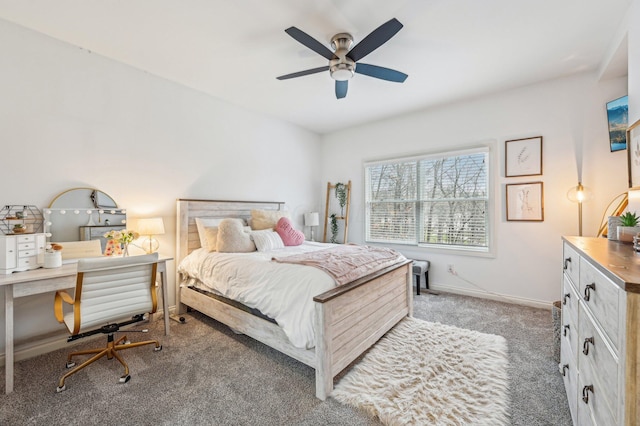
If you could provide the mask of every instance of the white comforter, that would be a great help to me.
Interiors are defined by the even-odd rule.
[[[277,322],[295,347],[311,349],[315,346],[313,297],[335,287],[336,283],[330,276],[321,270],[313,267],[272,262],[271,257],[294,254],[323,249],[333,245],[306,241],[303,245],[265,252],[237,253],[210,253],[203,249],[195,250],[180,263],[178,270],[182,274],[198,280],[205,285],[206,289],[260,311]]]

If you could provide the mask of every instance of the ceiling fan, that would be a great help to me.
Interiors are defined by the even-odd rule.
[[[329,65],[297,72],[277,77],[278,80],[284,80],[322,72],[329,70],[331,76],[335,81],[335,90],[336,98],[340,99],[346,97],[348,86],[348,80],[357,73],[388,81],[401,83],[405,81],[408,75],[393,69],[357,62],[385,43],[395,35],[403,26],[397,19],[393,18],[387,22],[381,25],[353,47],[353,37],[347,33],[339,33],[332,37],[331,46],[334,50],[333,52],[324,45],[306,33],[295,27],[288,28],[284,31],[300,43],[329,60]]]

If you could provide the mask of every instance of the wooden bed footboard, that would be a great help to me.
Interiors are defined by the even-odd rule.
[[[323,400],[333,391],[333,378],[361,355],[405,316],[413,316],[411,261],[408,260],[399,265],[395,265],[369,277],[350,283],[314,297],[316,312],[316,396]]]
[[[316,343],[315,350],[300,349],[291,344],[283,331],[278,325],[189,288],[180,286],[181,280],[179,274],[177,281],[177,301],[180,308],[188,306],[309,366],[316,370],[316,396],[324,401],[333,389],[333,379],[370,347],[405,316],[413,316],[413,299],[411,261],[407,260],[358,280],[338,287],[314,297]],[[177,264],[192,251],[200,247],[195,222],[195,217],[210,218],[239,217],[246,218],[250,216],[250,210],[254,208],[280,210],[283,202],[254,202],[191,200],[177,200]]]

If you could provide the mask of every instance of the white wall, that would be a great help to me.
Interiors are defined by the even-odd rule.
[[[614,196],[627,189],[626,151],[609,152],[605,102],[627,94],[626,78],[596,83],[594,75],[586,74],[517,89],[461,103],[421,112],[342,131],[324,137],[322,149],[322,176],[324,181],[339,182],[352,181],[352,213],[349,226],[350,241],[364,243],[363,161],[420,153],[434,152],[471,145],[477,142],[494,141],[499,153],[496,179],[496,257],[490,258],[444,254],[428,249],[396,245],[407,257],[431,260],[430,280],[433,287],[472,294],[480,292],[489,297],[505,296],[511,300],[536,305],[545,305],[559,298],[561,273],[561,235],[578,235],[577,206],[568,201],[565,193],[577,183],[581,168],[583,184],[591,189],[594,197],[584,205],[583,234],[590,237],[596,235],[603,209]],[[506,222],[504,207],[504,184],[540,180],[544,182],[545,221],[541,222]],[[523,178],[504,178],[504,141],[543,135],[543,175]],[[447,264],[453,264],[459,275],[453,276],[446,272]]]
[[[0,20],[0,118],[0,133],[2,137],[2,166],[0,170],[0,204],[33,204],[43,208],[61,191],[78,186],[99,188],[113,197],[121,206],[126,207],[130,218],[163,216],[167,234],[160,237],[162,255],[175,256],[175,199],[192,198],[235,200],[285,201],[297,224],[302,227],[302,213],[319,208],[318,196],[313,196],[319,185],[319,137],[300,128],[253,113],[152,75]],[[16,338],[21,342],[30,337],[65,328],[56,323],[53,314],[53,294],[18,299],[15,309]],[[170,273],[170,304],[174,304],[174,275]],[[0,329],[0,347],[4,347],[4,330]],[[0,314],[4,319],[3,302]]]

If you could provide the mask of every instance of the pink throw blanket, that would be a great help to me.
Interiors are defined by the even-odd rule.
[[[282,257],[273,257],[272,260],[281,263],[301,264],[315,267],[323,270],[335,280],[338,285],[347,283],[397,263],[405,259],[403,255],[396,251],[388,248],[356,245],[341,245],[317,251]]]

